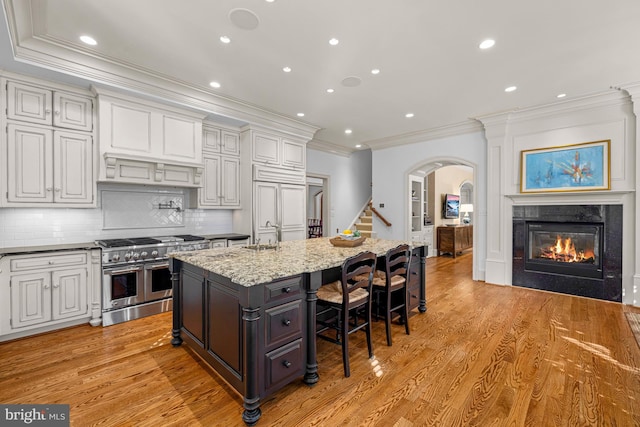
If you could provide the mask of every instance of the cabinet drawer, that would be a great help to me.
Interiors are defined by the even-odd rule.
[[[280,345],[295,338],[301,336],[302,330],[301,318],[302,316],[302,311],[301,307],[302,301],[298,300],[293,302],[277,306],[271,309],[265,310],[266,328],[265,340],[266,347],[270,347]]]
[[[273,388],[283,386],[295,378],[303,373],[303,357],[302,338],[268,353],[265,356],[265,387],[268,394]]]
[[[32,270],[42,268],[57,267],[73,265],[82,265],[87,263],[87,253],[72,253],[74,254],[55,255],[43,257],[28,257],[11,259],[10,268],[12,272]]]
[[[301,276],[296,276],[267,284],[265,287],[265,304],[267,304],[278,302],[283,302],[293,297],[298,296],[301,292]]]

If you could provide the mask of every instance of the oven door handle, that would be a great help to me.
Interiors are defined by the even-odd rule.
[[[149,270],[153,270],[169,268],[169,264],[168,262],[166,263],[149,265],[145,266],[145,269]]]
[[[142,267],[138,266],[136,267],[132,267],[120,270],[106,270],[105,269],[104,274],[111,275],[124,274],[129,273],[138,272],[142,270]]]

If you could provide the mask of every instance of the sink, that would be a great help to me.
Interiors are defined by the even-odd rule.
[[[251,245],[243,246],[243,248],[259,251],[262,250],[273,250],[277,249],[277,245],[267,244],[255,244]]]

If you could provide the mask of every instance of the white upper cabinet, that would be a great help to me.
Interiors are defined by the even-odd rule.
[[[95,160],[93,98],[79,90],[75,93],[72,89],[65,90],[66,86],[53,84],[49,87],[39,80],[9,76],[2,76],[3,100],[6,104],[5,115],[1,116],[6,137],[0,140],[0,161],[5,172],[0,180],[1,193],[0,206],[11,207],[95,207]]]
[[[206,209],[215,208],[236,209],[241,208],[240,197],[240,141],[238,132],[219,128],[207,124],[203,126],[203,158],[204,168],[202,188],[198,190],[198,207]]]
[[[306,147],[304,143],[291,140],[277,135],[260,132],[254,132],[252,136],[252,161],[254,162],[294,169],[300,169],[304,170],[306,167]]]
[[[66,131],[54,131],[48,128],[9,123],[7,127],[7,152],[9,160],[7,166],[7,202],[20,206],[24,203],[86,204],[93,202],[93,145],[91,135]]]
[[[93,103],[91,97],[84,97],[61,91],[55,91],[42,87],[11,81],[7,81],[7,119],[84,131],[91,131],[93,127]]]

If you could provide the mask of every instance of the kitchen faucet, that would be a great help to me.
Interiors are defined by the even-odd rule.
[[[265,225],[265,227],[274,227],[276,230],[276,249],[279,250],[280,248],[280,243],[282,239],[281,231],[281,227],[277,224],[273,224],[268,220]]]

